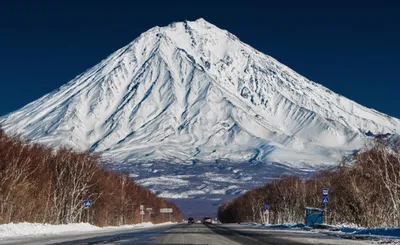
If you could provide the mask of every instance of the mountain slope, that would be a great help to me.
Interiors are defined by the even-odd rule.
[[[77,149],[102,152],[105,157],[121,160],[140,160],[173,159],[177,162],[210,161],[217,159],[228,159],[238,162],[255,160],[261,162],[277,161],[288,165],[333,163],[340,154],[361,147],[367,139],[366,132],[377,134],[400,132],[399,120],[362,106],[308,80],[272,58],[241,42],[237,37],[199,18],[199,21],[174,23],[166,27],[155,27],[144,33],[135,40],[57,90],[0,119],[0,124],[7,132],[19,134],[23,137],[54,146],[68,145]]]

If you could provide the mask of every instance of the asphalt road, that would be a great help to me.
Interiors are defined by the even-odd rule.
[[[124,245],[132,244],[135,245],[152,245],[156,244],[173,245],[190,245],[194,244],[209,245],[239,245],[282,244],[292,245],[313,244],[346,244],[351,245],[372,244],[372,242],[364,241],[358,241],[343,239],[314,232],[299,230],[278,230],[254,228],[237,225],[216,225],[190,224],[179,224],[175,225],[169,225],[152,228],[148,228],[110,232],[106,233],[95,233],[73,236],[74,235],[51,237],[44,237],[27,240],[11,241],[6,244],[55,244],[59,245],[76,244],[83,245],[81,244]]]

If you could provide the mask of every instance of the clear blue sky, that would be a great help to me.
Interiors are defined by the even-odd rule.
[[[272,56],[301,74],[359,103],[400,119],[399,99],[400,85],[399,79],[400,65],[400,5],[393,1],[357,1],[360,5],[335,1],[245,1],[241,4],[223,3],[216,1],[147,1],[139,4],[134,1],[82,1],[4,1],[0,1],[0,115],[4,115],[17,109],[66,83],[72,78],[94,65],[114,51],[130,42],[145,31],[156,25],[163,26],[175,21],[194,20],[201,17],[221,28],[228,30],[250,45],[264,53]]]

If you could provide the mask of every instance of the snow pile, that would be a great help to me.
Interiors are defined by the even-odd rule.
[[[252,222],[250,223],[241,223],[241,225],[251,227],[259,227],[271,229],[292,229],[303,228],[306,226],[303,224],[294,224],[290,223],[286,224],[270,224],[266,225],[258,223]]]
[[[275,225],[265,225],[264,227],[272,229],[302,229],[306,226],[303,224],[277,224]]]
[[[88,223],[78,223],[57,225],[34,223],[28,223],[14,223],[4,224],[0,225],[0,239],[3,240],[8,238],[12,238],[28,236],[44,236],[53,235],[87,233],[100,232],[138,228],[152,227],[153,226],[171,224],[173,224],[169,222],[155,225],[150,222],[132,225],[115,226],[101,227],[95,226]]]
[[[102,228],[86,223],[65,224],[61,225],[42,224],[36,223],[28,223],[16,223],[4,224],[0,225],[0,239],[8,237],[29,236],[33,235],[37,236],[46,235],[51,235],[63,233],[90,232],[95,231],[103,229]]]
[[[337,233],[341,235],[350,235],[356,237],[364,237],[379,238],[394,239],[400,242],[400,228],[363,228],[345,227],[341,226],[343,227],[338,227],[330,230],[330,232],[333,232]]]
[[[303,224],[276,224],[264,225],[257,223],[242,223],[242,225],[252,227],[257,227],[265,229],[303,229],[307,230],[321,233],[332,236],[336,236],[348,239],[366,239],[377,240],[387,242],[391,244],[400,244],[400,228],[365,228],[350,224],[346,225],[340,225],[336,226],[330,225],[325,225],[326,229],[314,229],[307,227]]]

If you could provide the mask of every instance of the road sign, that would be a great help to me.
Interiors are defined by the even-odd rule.
[[[323,197],[324,196],[328,196],[328,188],[324,188],[322,192]]]
[[[144,215],[145,213],[142,209],[140,212],[140,215]]]
[[[160,208],[160,213],[172,213],[173,211],[173,209],[171,208],[162,208],[161,210]]]
[[[322,199],[322,203],[325,204],[329,203],[328,202],[328,197],[326,196],[325,195]]]
[[[265,224],[269,224],[269,213],[270,205],[265,205],[264,208],[264,214],[263,212],[264,216],[264,219],[263,224],[265,221]]]
[[[153,213],[152,209],[153,210],[152,208],[146,208],[146,210],[148,213],[148,222],[152,221],[151,220],[151,214]]]
[[[83,204],[85,208],[89,208],[91,206],[92,202],[91,200],[85,200],[83,203]]]
[[[144,205],[140,205],[140,210],[144,210]]]

